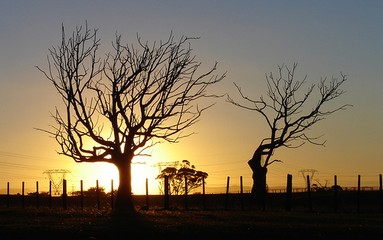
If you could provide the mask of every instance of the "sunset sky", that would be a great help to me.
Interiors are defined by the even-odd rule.
[[[297,77],[302,79],[307,74],[307,86],[319,82],[322,77],[338,77],[340,72],[346,74],[348,79],[342,88],[347,92],[333,102],[334,106],[349,104],[354,106],[345,111],[337,112],[313,127],[310,133],[314,135],[324,135],[322,139],[327,141],[325,147],[307,144],[297,149],[278,149],[273,157],[284,161],[270,166],[267,177],[269,188],[285,187],[286,174],[293,174],[293,187],[304,187],[304,180],[300,171],[304,169],[316,169],[314,177],[320,184],[331,186],[334,174],[338,176],[338,184],[342,186],[357,186],[357,176],[361,174],[362,186],[378,186],[378,176],[383,173],[383,94],[383,1],[324,0],[320,1],[300,0],[288,1],[250,0],[246,1],[206,0],[181,1],[169,0],[156,1],[78,0],[55,1],[49,0],[2,0],[0,11],[0,194],[4,194],[8,181],[15,192],[20,192],[21,182],[25,180],[26,188],[32,191],[39,180],[41,191],[47,191],[48,178],[42,172],[53,169],[68,169],[69,190],[78,190],[80,180],[84,180],[85,188],[95,185],[96,179],[109,190],[111,179],[118,180],[116,168],[106,164],[75,163],[72,159],[56,154],[59,147],[53,138],[34,128],[47,128],[54,122],[49,113],[62,103],[52,85],[35,66],[46,68],[48,49],[60,43],[62,23],[68,32],[88,21],[89,27],[99,29],[102,50],[107,50],[116,33],[121,34],[124,42],[135,43],[137,34],[145,41],[165,40],[172,31],[177,38],[183,35],[201,38],[192,42],[192,47],[197,60],[202,63],[203,68],[208,68],[218,61],[217,73],[227,72],[226,78],[209,91],[218,94],[228,94],[235,99],[240,99],[233,82],[242,87],[245,93],[255,99],[267,93],[265,74],[276,72],[278,65],[298,63]],[[133,189],[134,194],[145,193],[145,178],[149,178],[150,192],[156,194],[157,188],[155,178],[158,173],[157,163],[189,160],[197,169],[208,173],[206,192],[224,190],[228,175],[233,186],[239,184],[239,177],[243,176],[244,185],[252,186],[251,171],[247,164],[259,142],[269,136],[265,123],[256,113],[233,106],[223,99],[214,99],[215,105],[203,114],[199,122],[187,131],[197,133],[176,144],[163,144],[151,149],[151,157],[135,160],[146,164],[134,164]]]

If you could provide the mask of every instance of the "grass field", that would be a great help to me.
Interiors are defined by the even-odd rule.
[[[138,211],[139,215],[129,218],[115,217],[111,212],[110,199],[102,198],[99,211],[94,197],[84,199],[84,209],[79,208],[80,199],[76,197],[68,197],[68,208],[64,211],[61,197],[52,199],[52,208],[48,204],[48,198],[40,196],[40,207],[36,208],[36,199],[33,195],[22,197],[14,195],[9,198],[10,206],[6,206],[8,196],[0,196],[0,240],[33,238],[34,239],[159,239],[236,239],[338,239],[342,240],[357,239],[383,239],[383,223],[382,196],[380,192],[374,191],[367,191],[359,194],[355,192],[340,192],[337,198],[338,209],[334,210],[334,194],[330,192],[316,192],[312,194],[311,209],[309,208],[307,193],[295,193],[292,197],[292,208],[289,212],[285,210],[286,194],[268,194],[266,210],[260,210],[254,209],[251,204],[251,196],[235,194],[227,195],[222,194],[206,195],[189,195],[188,200],[188,209],[185,208],[185,196],[172,196],[170,202],[171,210],[163,210],[164,196],[150,196],[150,208],[146,211]],[[146,196],[134,196],[137,209],[144,207],[147,202]],[[206,203],[206,208],[201,207]],[[360,211],[357,207],[360,203]]]
[[[110,212],[95,210],[67,210],[43,208],[37,209],[19,209],[9,208],[0,210],[0,239],[24,239],[33,237],[33,239],[123,239],[172,239],[281,239],[383,239],[383,214],[379,212],[375,213],[329,213],[307,212],[267,211],[215,210],[208,211],[196,210],[159,210],[139,211],[139,216],[129,219],[114,217]]]

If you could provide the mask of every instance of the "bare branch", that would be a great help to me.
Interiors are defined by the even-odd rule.
[[[264,165],[265,166],[277,161],[269,161],[275,149],[282,146],[292,148],[297,148],[308,142],[312,144],[324,146],[325,141],[319,141],[321,136],[309,136],[308,131],[320,121],[325,119],[329,115],[352,106],[349,104],[344,104],[337,107],[330,107],[329,103],[334,101],[345,93],[341,88],[347,79],[346,75],[340,73],[340,79],[334,77],[329,81],[325,78],[321,80],[317,86],[315,84],[311,85],[304,92],[302,88],[307,80],[307,75],[301,81],[295,80],[296,63],[290,68],[284,65],[278,67],[278,75],[276,76],[272,73],[266,76],[266,80],[268,89],[267,94],[267,98],[261,97],[257,100],[252,99],[244,94],[240,87],[234,83],[234,84],[245,103],[233,100],[230,96],[227,96],[227,101],[236,106],[259,113],[265,118],[270,130],[270,136],[264,139],[270,142],[261,144],[265,149],[269,149]],[[316,103],[310,108],[309,104],[313,102],[315,97],[314,92],[315,88],[319,91]]]
[[[172,32],[165,41],[151,43],[142,40],[137,34],[137,45],[129,44],[123,44],[122,37],[117,34],[112,44],[113,50],[105,55],[104,60],[98,57],[100,40],[97,36],[97,29],[91,30],[86,26],[77,27],[68,38],[62,26],[62,36],[60,45],[49,50],[47,71],[37,67],[53,85],[62,98],[64,108],[56,111],[52,116],[56,124],[51,130],[41,130],[55,137],[61,148],[60,153],[70,157],[79,162],[89,162],[104,161],[118,164],[123,158],[130,162],[134,155],[145,155],[145,150],[163,141],[174,142],[191,134],[183,132],[193,125],[197,123],[203,112],[214,105],[198,106],[199,99],[219,96],[207,93],[208,88],[224,79],[225,73],[221,75],[213,75],[217,68],[217,62],[206,72],[200,72],[201,63],[196,61],[196,57],[192,54],[191,41],[198,39],[183,36],[176,40]]]

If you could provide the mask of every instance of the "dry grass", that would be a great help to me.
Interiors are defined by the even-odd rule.
[[[26,236],[41,239],[111,239],[122,236],[141,239],[196,239],[200,238],[225,239],[334,239],[380,239],[383,235],[383,213],[327,213],[268,211],[226,211],[222,210],[210,211],[184,211],[174,210],[170,211],[158,210],[140,211],[138,216],[130,219],[113,216],[110,212],[93,210],[69,210],[65,211],[58,209],[8,209],[0,209],[0,239],[20,239]]]

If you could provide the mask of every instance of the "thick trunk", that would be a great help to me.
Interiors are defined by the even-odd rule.
[[[135,213],[136,211],[133,201],[132,195],[131,178],[131,161],[124,161],[124,163],[117,166],[119,173],[119,185],[115,203],[115,207],[114,212],[118,214],[126,214]]]
[[[253,184],[251,193],[253,194],[255,202],[255,206],[258,208],[262,208],[263,209],[265,208],[266,198],[267,189],[266,180],[267,168],[265,167],[261,167],[256,169],[252,169],[253,171],[252,177],[253,179]]]
[[[266,181],[267,167],[262,165],[261,160],[262,162],[262,155],[264,155],[263,149],[264,150],[262,145],[256,149],[256,150],[251,160],[248,161],[248,163],[253,172],[252,176],[253,182],[252,190],[252,194],[254,198],[255,203],[254,203],[257,208],[261,208],[264,209],[265,207],[266,189]]]

